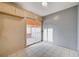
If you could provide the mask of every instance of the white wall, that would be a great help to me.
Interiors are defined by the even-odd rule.
[[[75,50],[77,50],[77,6],[70,8],[56,13],[49,15],[45,17],[44,18],[45,22],[44,20],[44,28],[48,28],[46,27],[50,28],[49,27],[53,28],[54,32],[53,35],[54,33],[54,44],[68,48]]]

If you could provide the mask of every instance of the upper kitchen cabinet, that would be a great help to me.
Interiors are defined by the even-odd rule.
[[[15,6],[11,5],[7,3],[4,3],[0,2],[0,12],[12,15],[22,17],[28,17],[29,18],[41,20],[42,18],[42,17],[38,15],[27,10],[25,10],[21,8],[19,8]]]
[[[24,14],[22,9],[16,7],[15,9],[16,13],[14,13],[18,16],[24,17]]]
[[[8,14],[15,15],[15,7],[5,3],[0,3],[0,12],[7,13]]]

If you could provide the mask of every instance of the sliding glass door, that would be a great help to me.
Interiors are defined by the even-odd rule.
[[[41,34],[42,30],[41,32],[41,26],[40,22],[33,19],[27,19],[26,26],[26,45],[31,45],[40,41],[41,41]]]

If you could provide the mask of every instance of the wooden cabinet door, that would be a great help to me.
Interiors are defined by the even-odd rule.
[[[15,7],[8,5],[9,4],[0,3],[0,12],[2,12],[10,14],[15,15]]]

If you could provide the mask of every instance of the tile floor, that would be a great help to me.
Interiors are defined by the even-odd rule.
[[[34,31],[30,37],[25,36],[28,37],[26,39],[27,45],[33,44],[33,43],[41,41],[41,32],[37,32],[35,33]]]
[[[40,42],[42,43],[38,43],[30,46],[26,48],[15,53],[11,55],[8,56],[10,57],[78,57],[78,55],[76,51],[65,48],[57,46],[51,43],[45,42]]]

